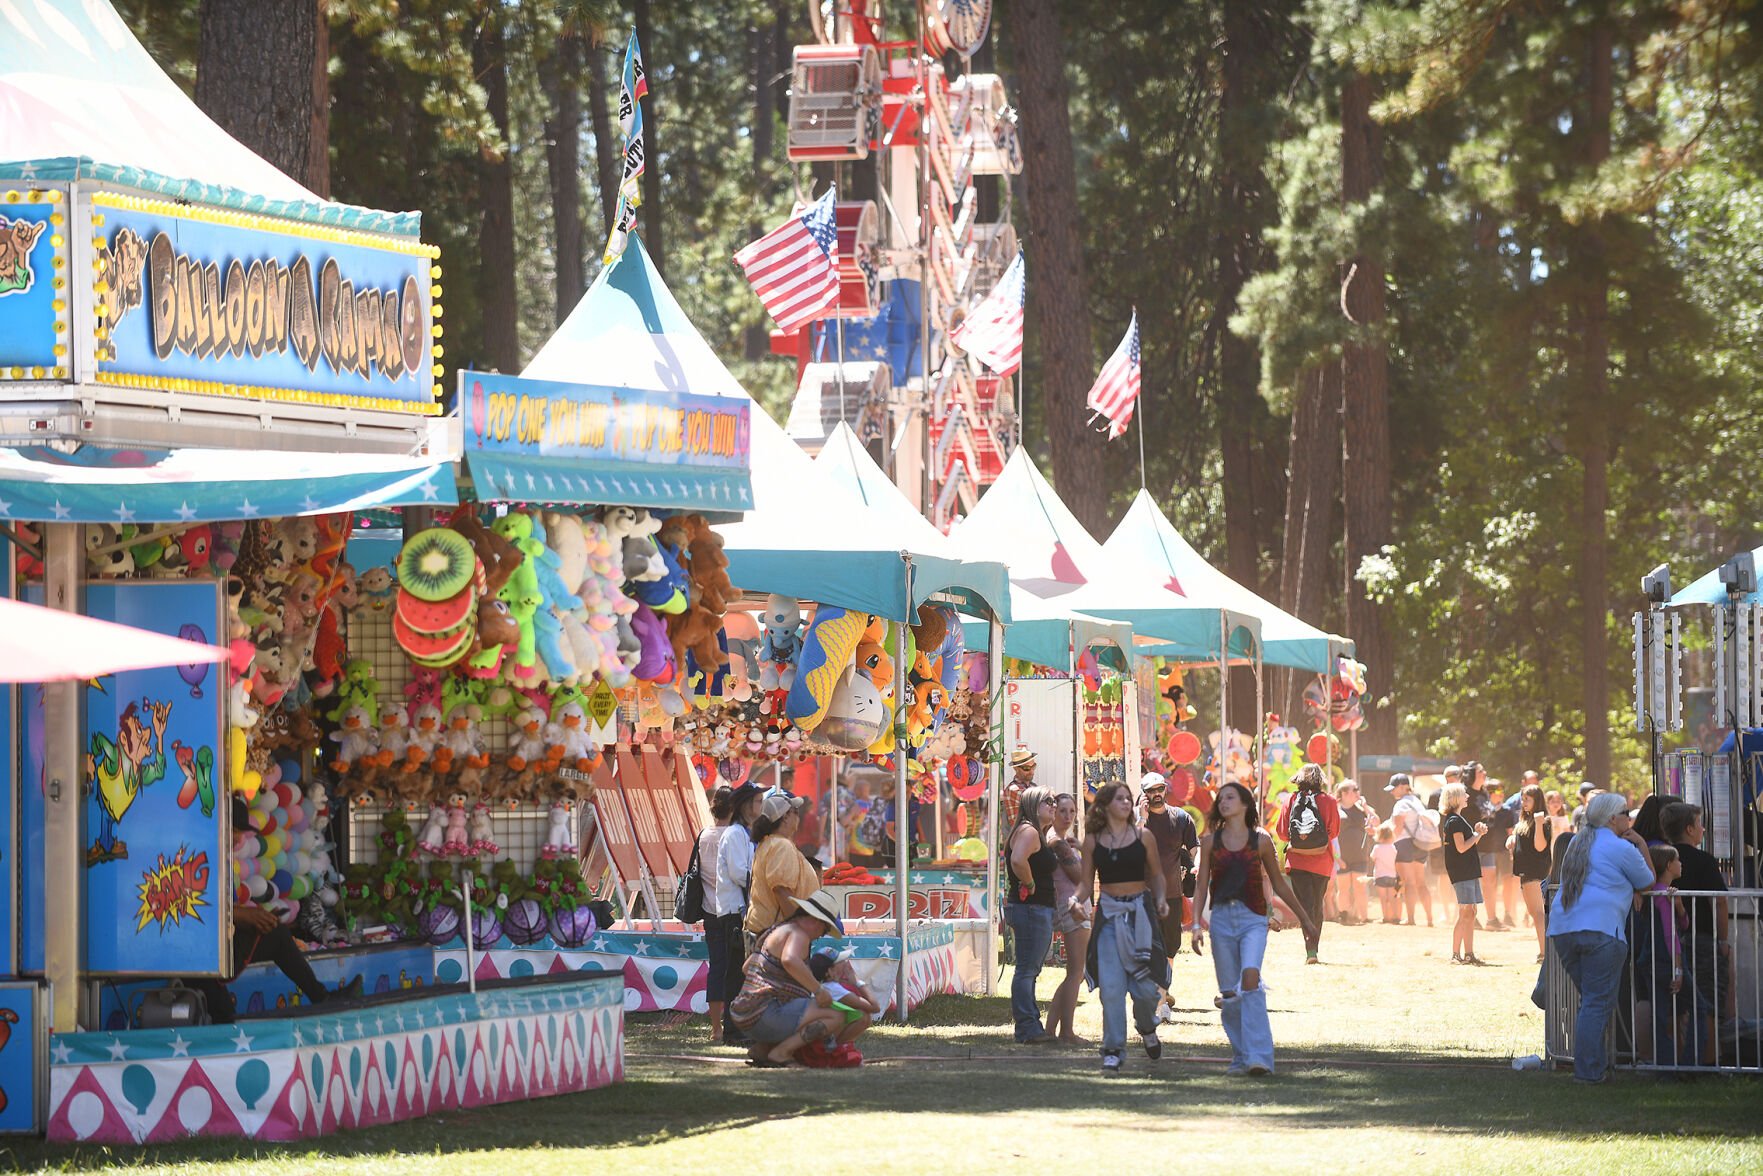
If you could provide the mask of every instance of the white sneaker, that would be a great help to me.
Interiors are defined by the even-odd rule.
[[[1162,1051],[1162,1045],[1154,1029],[1153,1031],[1141,1035],[1142,1042],[1146,1053],[1149,1059],[1155,1061],[1160,1058]]]
[[[1119,1055],[1109,1054],[1102,1058],[1102,1072],[1105,1077],[1118,1076],[1121,1070],[1122,1061]]]

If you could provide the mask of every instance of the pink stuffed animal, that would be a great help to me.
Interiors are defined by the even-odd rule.
[[[449,795],[446,813],[446,832],[441,851],[449,855],[466,856],[472,852],[467,830],[468,818],[465,794],[458,792]]]

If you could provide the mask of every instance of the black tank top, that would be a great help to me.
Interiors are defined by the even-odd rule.
[[[1098,880],[1104,884],[1115,884],[1145,882],[1147,874],[1147,857],[1142,839],[1135,834],[1133,841],[1124,848],[1114,849],[1104,845],[1098,836],[1096,843],[1095,861]]]
[[[1545,846],[1541,851],[1534,848],[1535,829],[1528,835],[1518,835],[1513,855],[1513,868],[1516,875],[1526,881],[1546,879],[1550,875],[1552,831],[1546,816],[1532,817],[1543,828],[1545,835]]]
[[[1026,858],[1033,880],[1033,890],[1026,898],[1022,897],[1022,882],[1012,869],[1010,876],[1009,901],[1050,908],[1055,906],[1054,877],[1056,859],[1052,850],[1043,845]],[[1025,827],[1028,822],[1018,822],[1017,829]]]

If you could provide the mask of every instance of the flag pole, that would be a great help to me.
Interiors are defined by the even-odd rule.
[[[1144,412],[1144,398],[1142,388],[1137,404],[1134,406],[1138,437],[1139,459],[1141,478],[1141,490],[1147,489],[1143,420]]]

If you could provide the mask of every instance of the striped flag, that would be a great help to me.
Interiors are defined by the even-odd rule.
[[[808,209],[798,208],[784,224],[742,249],[733,258],[782,331],[791,331],[826,315],[838,305],[837,236],[834,211],[834,191],[830,189]]]
[[[622,169],[618,190],[618,202],[603,258],[604,264],[610,265],[623,254],[636,218],[636,209],[642,202],[641,179],[645,171],[646,153],[640,99],[649,92],[637,38],[633,28],[627,46],[620,89],[618,122],[624,146]]]
[[[974,356],[999,375],[1010,375],[1019,369],[1022,357],[1025,285],[1025,272],[1023,256],[1020,251],[995,288],[952,333],[951,342],[967,354]]]
[[[1125,336],[1102,369],[1085,402],[1092,411],[1091,423],[1099,416],[1109,422],[1109,440],[1117,438],[1125,432],[1130,424],[1141,389],[1140,338],[1135,309]]]

